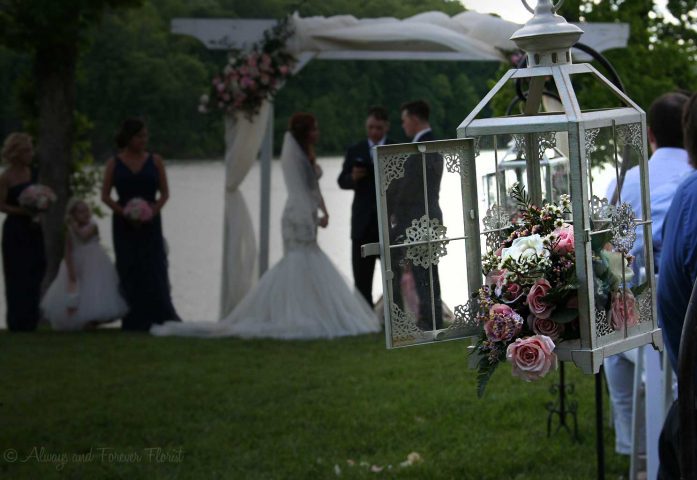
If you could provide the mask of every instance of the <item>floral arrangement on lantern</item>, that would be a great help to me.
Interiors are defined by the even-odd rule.
[[[504,229],[497,249],[489,249],[483,260],[484,285],[475,294],[478,301],[477,321],[482,331],[472,351],[473,363],[478,370],[478,396],[482,396],[488,381],[500,362],[506,360],[511,363],[513,375],[528,381],[538,380],[556,367],[557,360],[554,351],[557,344],[566,340],[579,338],[577,284],[573,226],[568,222],[572,215],[569,195],[561,195],[559,203],[546,203],[541,207],[533,205],[520,185],[514,184],[509,194],[518,208],[511,218],[511,225]],[[610,310],[612,328],[618,330],[638,324],[638,313],[635,298],[647,284],[631,288],[627,287],[634,273],[630,267],[633,257],[620,251],[614,251],[609,236],[602,234],[594,237],[592,243],[592,256],[596,306]]]
[[[286,41],[293,33],[287,17],[277,23],[273,28],[264,32],[263,40],[253,45],[250,51],[230,50],[227,65],[213,78],[211,94],[202,94],[198,112],[207,113],[212,106],[229,113],[242,110],[249,119],[258,112],[263,101],[274,97],[285,80],[291,76],[296,59],[286,50]]]

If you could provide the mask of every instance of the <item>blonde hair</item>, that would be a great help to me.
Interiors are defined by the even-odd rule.
[[[32,138],[29,134],[21,132],[13,132],[6,137],[2,149],[1,156],[3,161],[10,164],[15,162],[18,156],[18,153],[21,148],[27,145],[33,146]]]
[[[71,197],[67,203],[66,208],[65,220],[67,224],[72,220],[72,216],[75,209],[79,204],[83,204],[91,211],[89,204],[83,199],[78,197]]]

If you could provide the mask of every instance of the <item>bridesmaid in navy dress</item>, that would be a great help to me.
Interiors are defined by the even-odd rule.
[[[116,259],[116,266],[123,295],[129,306],[129,313],[122,319],[122,330],[148,331],[151,325],[179,319],[171,300],[167,258],[160,213],[169,196],[167,180],[164,164],[160,156],[147,151],[148,129],[142,120],[133,118],[125,120],[116,139],[120,152],[107,162],[102,191],[102,199],[113,211],[113,241]],[[144,199],[152,205],[154,216],[150,222],[136,224],[124,217],[124,208],[128,201],[137,197]],[[116,202],[111,196],[112,187],[116,189],[118,196]]]
[[[36,329],[40,316],[39,308],[41,283],[45,272],[45,257],[42,231],[39,223],[32,220],[32,214],[19,206],[18,198],[23,190],[36,181],[36,172],[31,169],[34,152],[31,137],[23,133],[11,133],[5,141],[2,150],[2,159],[10,165],[0,176],[0,211],[7,213],[2,232],[2,250],[7,312],[6,320],[9,331],[32,331]]]

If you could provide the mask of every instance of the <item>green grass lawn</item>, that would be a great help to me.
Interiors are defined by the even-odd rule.
[[[556,374],[532,384],[512,378],[507,364],[496,372],[483,399],[476,398],[474,371],[467,370],[466,341],[387,351],[382,336],[374,335],[328,341],[291,342],[162,338],[111,331],[65,334],[42,331],[32,334],[0,334],[0,477],[4,479],[97,478],[345,479],[382,478],[441,479],[593,479],[596,475],[594,381],[569,364],[566,369],[568,382],[575,384],[581,443],[573,443],[565,430],[547,437],[545,404],[553,399],[548,388],[559,378]],[[613,453],[614,438],[606,422],[607,479],[615,479],[627,472],[628,460]],[[418,452],[424,461],[414,466],[400,466],[410,452]],[[380,473],[371,472],[365,464],[385,467]]]

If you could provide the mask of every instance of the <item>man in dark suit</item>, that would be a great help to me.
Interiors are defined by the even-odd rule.
[[[348,148],[343,165],[342,171],[338,178],[338,183],[341,189],[351,189],[355,191],[352,207],[351,231],[352,247],[352,261],[354,281],[356,287],[372,307],[372,288],[376,257],[372,256],[361,258],[361,245],[379,241],[379,236],[375,182],[371,148],[375,146],[393,143],[386,135],[389,129],[388,112],[384,107],[377,106],[370,108],[366,122],[367,139],[361,141]]]
[[[438,219],[441,225],[443,221],[439,200],[440,185],[443,172],[443,157],[437,154],[428,154],[425,161],[426,187],[426,195],[424,195],[424,167],[421,154],[408,157],[404,165],[405,175],[395,183],[393,192],[388,192],[388,203],[392,205],[391,211],[392,221],[391,244],[403,243],[407,229],[411,226],[413,220],[418,220],[426,214],[427,204],[429,219]],[[432,284],[429,269],[419,265],[410,265],[419,302],[417,318],[417,326],[423,330],[442,329],[442,307],[440,285],[437,265],[432,266]],[[436,140],[429,123],[430,111],[429,104],[422,100],[417,100],[401,105],[402,128],[412,142],[423,142]],[[404,249],[399,249],[391,265],[395,273],[393,287],[395,292],[399,292],[401,287],[401,276],[404,266],[398,264],[403,262]],[[432,302],[429,285],[432,285],[434,296]],[[400,295],[396,295],[398,303]]]

